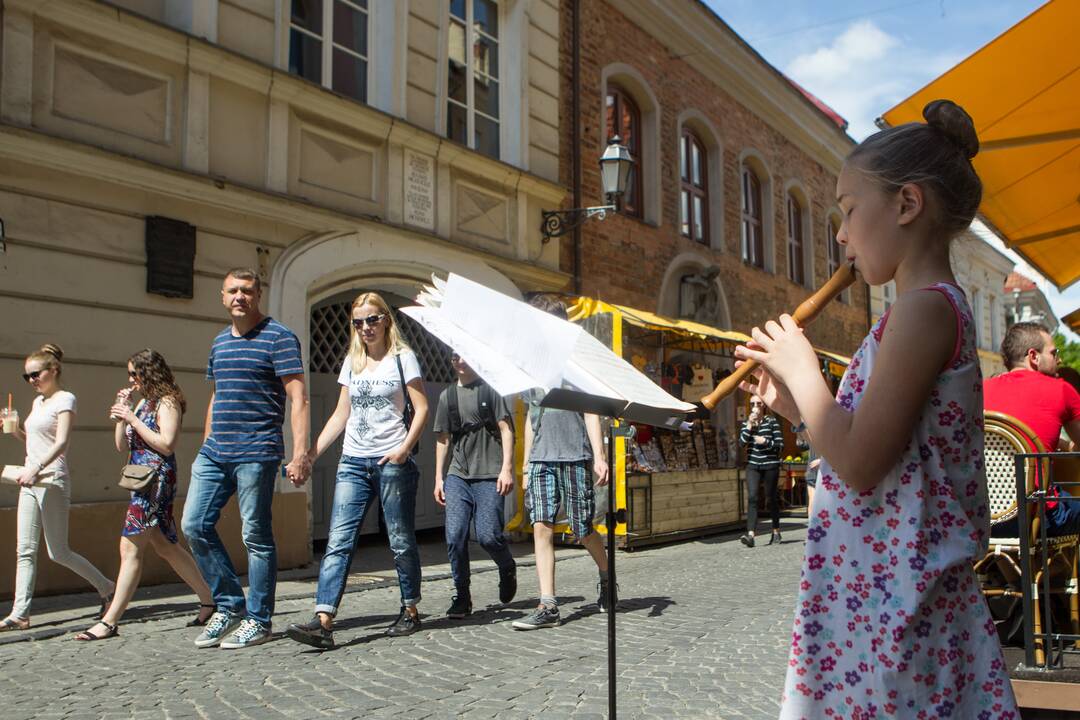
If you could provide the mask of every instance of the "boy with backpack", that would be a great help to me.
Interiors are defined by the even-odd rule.
[[[445,529],[448,552],[456,593],[446,614],[451,618],[462,619],[472,612],[468,545],[471,524],[475,522],[477,539],[499,568],[499,600],[504,604],[511,602],[517,591],[516,566],[504,534],[504,498],[513,488],[513,450],[514,436],[510,410],[505,400],[480,378],[457,354],[451,358],[458,379],[441,393],[436,409],[434,431],[437,435],[434,497],[439,504],[445,506]],[[448,450],[450,454],[449,469],[444,478]]]

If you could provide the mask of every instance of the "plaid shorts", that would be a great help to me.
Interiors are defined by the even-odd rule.
[[[525,501],[533,523],[541,522],[555,524],[561,503],[572,532],[579,539],[586,538],[593,530],[592,524],[595,511],[594,494],[588,461],[574,462],[529,462],[529,481]]]

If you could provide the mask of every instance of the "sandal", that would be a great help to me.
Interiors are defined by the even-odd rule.
[[[186,627],[198,627],[205,626],[216,610],[217,609],[216,604],[199,604],[200,611],[198,616],[186,624]],[[204,619],[203,615],[203,609],[210,609],[211,611]]]
[[[30,628],[30,624],[29,619],[20,620],[12,617],[9,617],[0,622],[0,632],[4,632],[18,630],[25,630]]]
[[[75,639],[79,641],[93,641],[102,640],[118,636],[118,629],[117,625],[112,625],[102,620],[90,628],[76,635]],[[103,635],[95,635],[89,631],[99,624],[104,625],[107,629],[107,633]]]

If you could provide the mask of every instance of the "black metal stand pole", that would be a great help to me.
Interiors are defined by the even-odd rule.
[[[607,538],[608,582],[607,588],[608,636],[608,692],[609,720],[615,720],[617,711],[616,668],[616,632],[615,613],[616,581],[615,567],[616,557],[615,537],[616,519],[615,511],[616,453],[616,425],[613,419],[609,432],[609,448],[608,497],[606,518]]]
[[[616,574],[615,570],[616,558],[616,530],[618,522],[625,522],[625,510],[616,510],[616,493],[615,486],[617,479],[616,469],[618,460],[616,448],[616,440],[619,436],[630,440],[635,434],[634,426],[627,424],[616,425],[617,420],[613,419],[608,433],[608,448],[609,474],[607,511],[606,515],[608,576],[607,596],[608,620],[608,686],[609,720],[615,720],[617,711],[616,668]]]

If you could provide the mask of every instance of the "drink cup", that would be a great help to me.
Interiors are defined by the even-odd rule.
[[[13,434],[17,431],[19,424],[19,416],[18,411],[14,409],[0,408],[0,421],[2,421],[2,432],[5,434]]]

